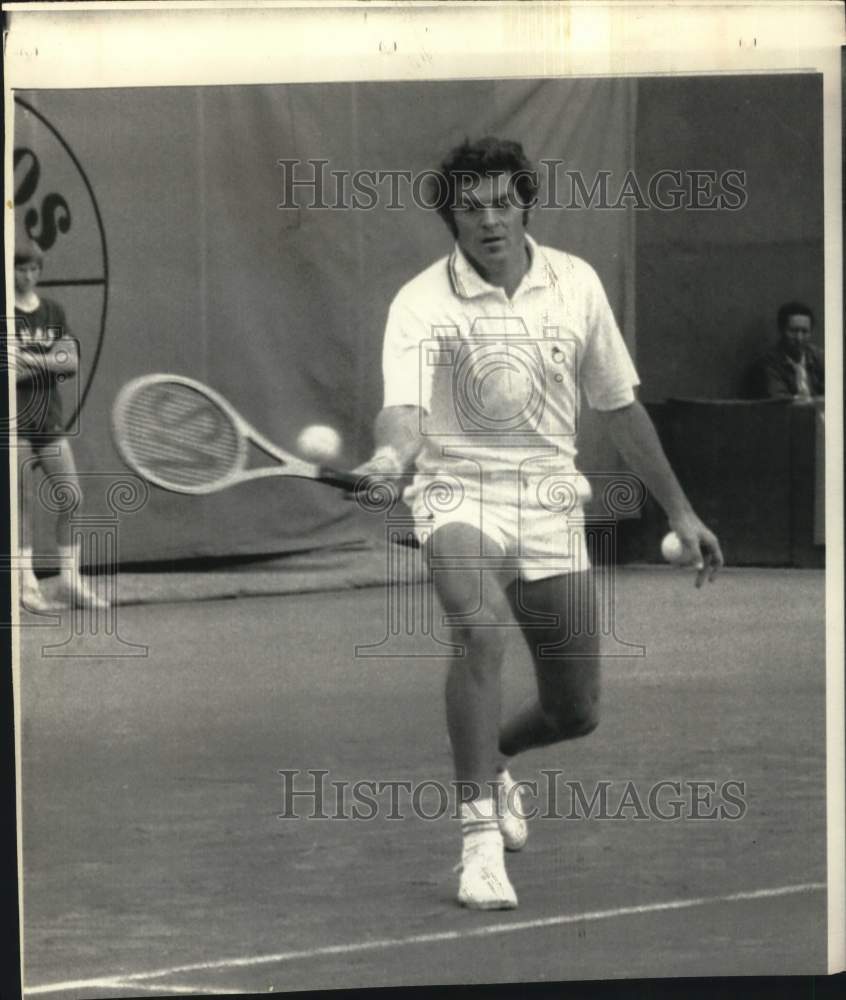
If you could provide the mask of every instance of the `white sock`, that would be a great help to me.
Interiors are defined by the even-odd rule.
[[[463,852],[465,856],[470,852],[477,851],[480,847],[489,846],[502,848],[502,839],[499,827],[495,803],[493,797],[486,797],[467,802],[461,804],[461,820],[463,839]]]
[[[497,772],[497,777],[499,782],[502,795],[506,797],[510,794],[511,789],[514,787],[515,783],[509,771],[507,766],[503,765]]]
[[[520,786],[513,779],[506,766],[498,772],[499,786],[498,804],[503,814],[509,814],[524,818]]]

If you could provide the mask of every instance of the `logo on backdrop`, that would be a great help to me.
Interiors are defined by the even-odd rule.
[[[67,415],[65,430],[75,426],[96,374],[103,344],[108,300],[108,259],[105,232],[98,204],[88,177],[75,153],[56,127],[39,111],[23,99],[16,97],[16,136],[20,137],[13,154],[16,231],[24,233],[38,245],[48,259],[44,277],[38,284],[48,297],[56,289],[56,297],[67,310],[69,326],[81,349],[80,385],[73,412]]]

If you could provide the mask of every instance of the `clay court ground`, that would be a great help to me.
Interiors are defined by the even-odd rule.
[[[332,781],[451,779],[442,704],[443,661],[427,657],[356,658],[353,647],[379,641],[385,634],[386,591],[379,589],[120,607],[120,636],[149,647],[146,657],[68,659],[40,654],[53,630],[24,627],[20,681],[26,988],[31,996],[83,997],[277,991],[358,986],[824,971],[826,951],[824,575],[803,570],[726,570],[715,585],[696,593],[688,576],[664,567],[622,569],[616,578],[617,637],[645,646],[645,656],[610,658],[605,667],[603,721],[592,737],[518,758],[514,776],[533,780],[552,767],[589,790],[602,780],[646,790],[660,780],[744,782],[746,810],[740,820],[537,819],[526,851],[508,860],[521,908],[494,914],[467,913],[453,903],[460,836],[453,819],[438,819],[284,820],[281,769],[328,769]],[[530,689],[529,658],[513,633],[505,687],[509,707]]]

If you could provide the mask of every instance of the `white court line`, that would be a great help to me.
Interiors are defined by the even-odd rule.
[[[74,980],[29,987],[23,991],[27,996],[89,987],[124,985],[186,972],[207,971],[251,967],[265,964],[280,963],[332,955],[343,955],[412,945],[465,940],[527,930],[699,907],[727,902],[738,902],[781,897],[825,890],[827,883],[805,883],[795,885],[741,892],[711,897],[698,897],[602,910],[493,924],[468,929],[426,933],[404,937],[376,939],[286,952],[194,963],[103,979]],[[166,984],[159,984],[159,988],[167,988]]]
[[[119,988],[123,985],[123,981],[119,979],[110,978],[108,979],[99,979],[77,980],[37,987],[27,990],[25,987],[24,994],[31,992],[35,993],[42,992],[63,991],[78,988],[101,989],[110,989]],[[125,984],[124,988],[129,988],[131,984]]]
[[[109,988],[131,989],[137,991],[147,990],[159,993],[164,989],[168,994],[197,994],[222,995],[226,994],[243,995],[244,991],[239,988],[227,989],[218,987],[168,983],[144,983],[122,979],[114,979]]]
[[[63,990],[78,988],[120,990],[148,991],[161,992],[164,986],[168,993],[181,994],[207,994],[212,995],[235,994],[243,994],[241,989],[228,989],[203,985],[145,983],[130,981],[131,975],[126,978],[116,978],[81,980],[62,984],[58,984],[50,989]],[[23,992],[36,992],[43,991],[44,987],[38,987],[33,990]]]

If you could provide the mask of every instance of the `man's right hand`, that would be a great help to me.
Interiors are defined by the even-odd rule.
[[[382,476],[388,477],[400,474],[404,471],[399,453],[393,446],[388,445],[378,448],[372,457],[353,471],[358,474],[377,477]]]
[[[351,470],[351,474],[360,477],[367,476],[370,480],[381,481],[394,485],[399,476],[404,472],[399,454],[396,449],[391,446],[382,446],[365,462]],[[356,494],[352,492],[347,494],[347,499],[356,499]]]

